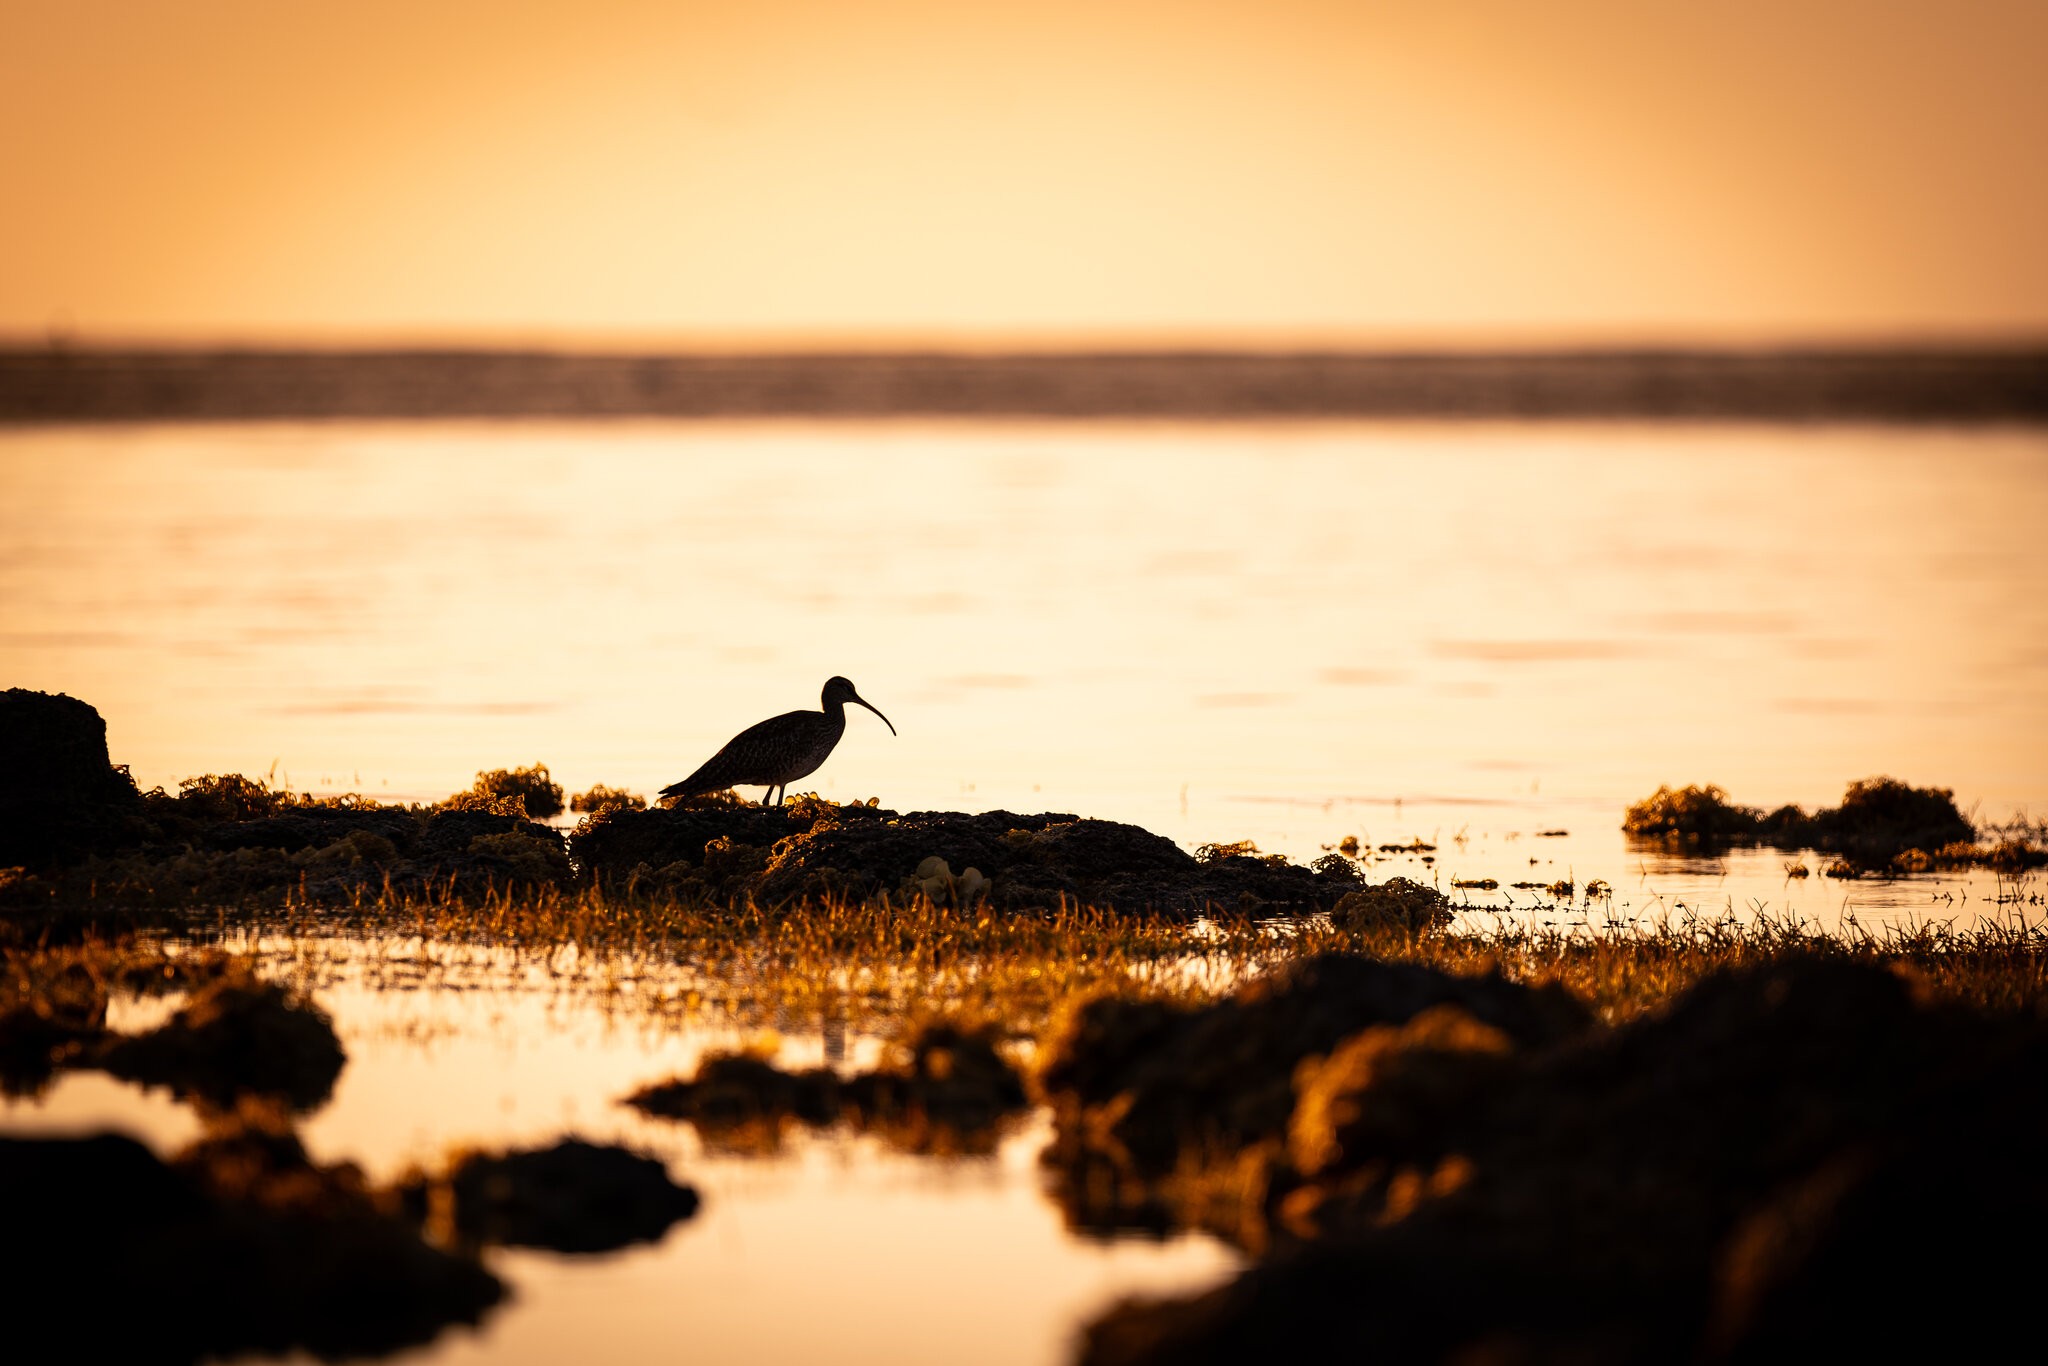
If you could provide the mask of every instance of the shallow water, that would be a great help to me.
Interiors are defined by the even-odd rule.
[[[1121,1295],[1205,1289],[1242,1265],[1239,1255],[1207,1236],[1109,1241],[1070,1233],[1042,1189],[1037,1159],[1050,1131],[1042,1113],[1018,1125],[990,1158],[908,1156],[842,1130],[797,1136],[772,1157],[709,1151],[689,1124],[648,1118],[617,1102],[635,1088],[692,1069],[704,1049],[765,1040],[651,1017],[593,973],[540,971],[531,961],[434,944],[269,939],[260,946],[275,967],[313,984],[349,1056],[333,1095],[300,1129],[310,1155],[318,1162],[355,1161],[377,1181],[440,1158],[450,1147],[543,1144],[567,1133],[654,1153],[704,1197],[700,1212],[655,1244],[590,1257],[501,1248],[486,1254],[514,1295],[476,1330],[456,1329],[394,1361],[524,1363],[570,1361],[850,1361],[1050,1363],[1069,1359],[1072,1334]],[[0,1132],[80,1133],[118,1127],[169,1153],[200,1134],[187,1106],[96,1074],[63,1074],[38,1101],[0,1101]],[[879,1041],[812,1030],[782,1034],[777,1059],[785,1064],[872,1066]],[[178,998],[117,1002],[109,1023],[133,1031],[167,1017]]]
[[[111,750],[147,786],[206,771],[271,772],[301,788],[436,799],[484,768],[544,761],[572,791],[598,781],[648,792],[682,775],[748,722],[815,702],[824,677],[845,672],[897,724],[900,738],[855,708],[842,746],[806,788],[909,808],[1053,810],[1135,821],[1187,844],[1243,839],[1302,858],[1352,833],[1369,843],[1433,840],[1443,878],[1601,878],[1651,897],[1825,918],[1990,903],[1993,880],[1908,882],[1888,891],[1786,881],[1782,855],[1737,856],[1706,870],[1647,861],[1621,844],[1620,811],[1661,783],[1718,782],[1739,802],[1833,804],[1848,780],[1880,773],[1951,788],[1983,817],[2048,810],[2048,435],[2034,429],[1516,424],[335,424],[13,429],[0,440],[0,677],[89,699],[108,717]]]

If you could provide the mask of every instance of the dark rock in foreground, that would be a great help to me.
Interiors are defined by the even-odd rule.
[[[1905,982],[1881,968],[1797,958],[1709,977],[1656,1017],[1542,1043],[1447,1005],[1399,1028],[1372,1026],[1296,1071],[1286,1150],[1271,1155],[1246,1217],[1266,1224],[1279,1250],[1230,1285],[1187,1300],[1123,1305],[1089,1328],[1084,1361],[1202,1363],[1311,1355],[1404,1362],[1786,1360],[1823,1342],[1831,1356],[1978,1359],[2032,1329],[2033,1292],[2048,1264],[2038,1233],[2048,1215],[2048,1183],[2035,1164],[1985,1161],[1985,1154],[2030,1151],[2048,1137],[2048,1035],[2037,1022],[2009,1023],[1922,1004]],[[1928,1285],[1878,1294],[1930,1259],[1956,1264],[1966,1295]]]
[[[1424,967],[1332,954],[1291,961],[1220,1002],[1192,1009],[1110,995],[1085,1004],[1049,1043],[1038,1082],[1053,1108],[1059,1131],[1050,1162],[1062,1176],[1063,1197],[1075,1222],[1088,1227],[1151,1226],[1160,1217],[1145,1183],[1200,1166],[1229,1166],[1247,1153],[1267,1164],[1286,1140],[1302,1069],[1375,1027],[1404,1025],[1433,1008],[1450,1007],[1519,1046],[1548,1044],[1585,1028],[1589,1017],[1573,997],[1558,988],[1533,989],[1495,977],[1457,977]]]
[[[215,1136],[167,1164],[134,1140],[110,1134],[80,1139],[0,1138],[0,1189],[7,1191],[9,1223],[21,1238],[0,1293],[14,1347],[23,1360],[77,1359],[180,1363],[240,1354],[306,1351],[326,1360],[386,1352],[429,1341],[450,1323],[473,1323],[505,1293],[497,1279],[472,1261],[423,1244],[407,1224],[382,1212],[352,1167],[314,1167],[289,1133],[244,1132]]]
[[[661,1239],[674,1224],[694,1216],[700,1203],[695,1189],[672,1182],[662,1162],[618,1147],[591,1144],[571,1137],[547,1148],[464,1154],[440,1177],[417,1176],[400,1184],[396,1194],[414,1220],[448,1219],[453,1238],[466,1244],[499,1243],[574,1253],[602,1252]]]
[[[1203,862],[1165,838],[1131,825],[1061,814],[911,812],[800,799],[778,808],[715,804],[660,810],[612,810],[587,821],[572,840],[572,851],[587,876],[614,888],[648,887],[704,899],[752,898],[773,905],[820,897],[862,898],[903,892],[924,859],[936,857],[963,871],[972,867],[993,881],[987,897],[1000,909],[1055,908],[1064,903],[1119,910],[1192,914],[1218,910],[1230,913],[1326,909],[1363,884],[1346,859],[1323,860],[1312,869],[1269,858],[1225,852]]]

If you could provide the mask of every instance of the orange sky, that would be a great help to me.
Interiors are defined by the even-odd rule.
[[[2048,5],[2035,0],[1486,1],[1481,3],[894,3],[373,0],[321,7],[243,0],[0,0],[1,334],[163,338],[1438,340],[1848,338],[2048,332]]]

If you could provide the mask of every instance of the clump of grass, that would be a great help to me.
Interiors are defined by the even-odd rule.
[[[1573,931],[1518,928],[1511,923],[1453,934],[1426,908],[1416,917],[1337,911],[1281,923],[1226,917],[1191,924],[1177,917],[1119,914],[1069,904],[1041,913],[959,912],[921,898],[822,899],[783,908],[694,904],[656,893],[585,887],[471,896],[384,896],[347,909],[299,907],[266,913],[254,922],[268,934],[388,936],[410,962],[422,942],[469,945],[532,960],[552,974],[565,946],[600,980],[639,977],[646,985],[621,1003],[658,1017],[777,1029],[794,1019],[838,1018],[871,1032],[894,1033],[904,1021],[942,1011],[995,1020],[1016,1037],[1034,1037],[1075,1001],[1102,994],[1190,1003],[1209,1000],[1294,957],[1330,951],[1362,953],[1463,974],[1497,973],[1532,986],[1555,981],[1609,1020],[1652,1011],[1710,971],[1794,953],[1852,957],[1906,969],[1970,1005],[2033,1009],[2048,999],[2048,927],[2015,921],[1962,929],[1941,925],[1823,933],[1810,922],[1689,918],[1652,927],[1620,924]],[[1440,894],[1417,887],[1440,907]]]

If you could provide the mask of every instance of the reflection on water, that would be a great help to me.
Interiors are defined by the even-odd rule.
[[[1749,804],[1834,803],[1848,780],[1880,773],[1951,787],[1983,816],[2048,807],[2048,579],[2038,542],[2048,503],[2048,440],[2038,430],[1631,426],[820,424],[335,425],[20,429],[0,436],[0,651],[7,683],[79,694],[108,716],[112,749],[146,785],[210,770],[276,771],[300,787],[430,799],[465,785],[477,769],[544,760],[573,790],[600,781],[648,792],[683,775],[746,723],[815,701],[824,678],[844,672],[899,723],[900,738],[856,720],[815,783],[825,794],[916,808],[1064,810],[1135,821],[1192,844],[1244,838],[1300,857],[1343,837],[1472,839],[1435,869],[1514,882],[1510,832],[1574,831],[1540,860],[1624,886],[1636,865],[1617,834],[1621,808],[1663,783],[1716,782]],[[1731,895],[1820,908],[1836,891],[1733,859]]]
[[[650,1118],[617,1102],[631,1089],[693,1068],[701,1052],[741,1042],[733,1032],[680,1026],[606,987],[604,971],[552,973],[503,955],[428,943],[411,952],[349,940],[264,941],[265,952],[313,984],[349,1056],[331,1099],[305,1122],[301,1135],[316,1162],[355,1161],[378,1181],[465,1144],[489,1148],[547,1142],[565,1133],[651,1152],[704,1195],[702,1211],[654,1245],[591,1258],[500,1248],[489,1255],[515,1295],[476,1331],[458,1330],[395,1360],[428,1362],[699,1361],[1053,1362],[1069,1359],[1069,1335],[1121,1295],[1201,1290],[1240,1266],[1237,1254],[1207,1237],[1105,1242],[1067,1233],[1036,1166],[1050,1126],[1037,1115],[986,1158],[915,1158],[839,1132],[793,1138],[775,1157],[724,1155],[706,1148],[689,1125]],[[39,1101],[0,1101],[0,1131],[76,1133],[121,1128],[167,1153],[198,1136],[189,1107],[92,1073],[65,1073]],[[836,1050],[853,1062],[872,1062],[879,1042],[845,1033],[783,1035],[778,1061],[813,1066]],[[176,1000],[115,1003],[123,1027],[138,1027],[175,1009]],[[680,983],[642,979],[650,998]]]

